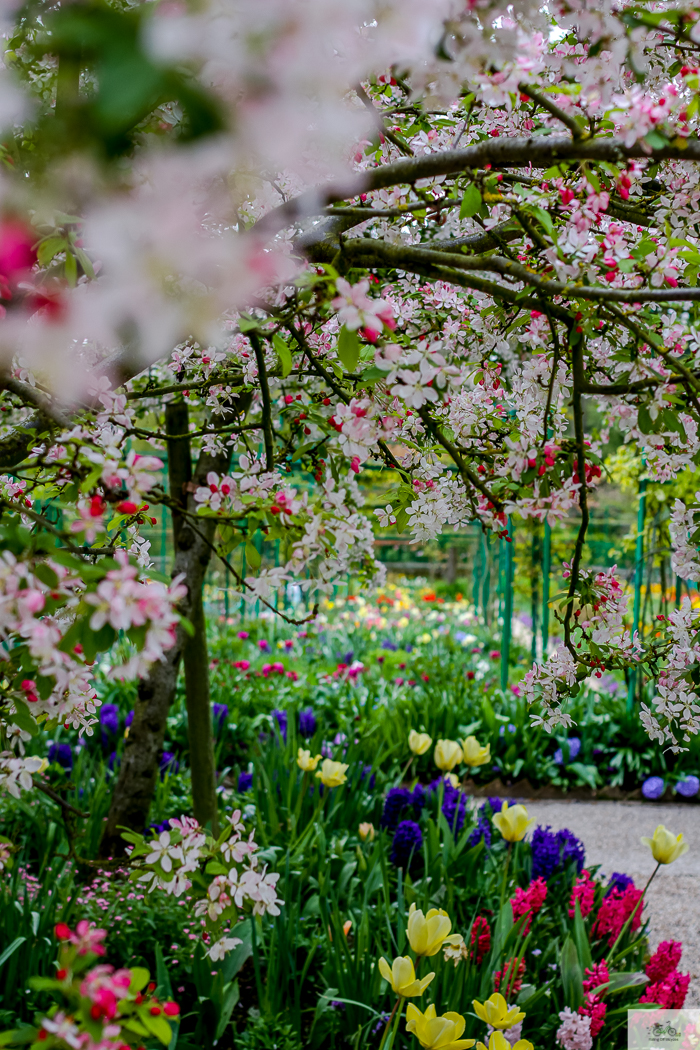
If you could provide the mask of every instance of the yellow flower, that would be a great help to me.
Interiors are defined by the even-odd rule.
[[[411,947],[417,956],[433,956],[438,952],[445,942],[456,943],[462,938],[457,934],[450,936],[451,920],[445,911],[431,908],[426,915],[412,903],[409,910],[408,924],[406,931]]]
[[[444,775],[443,779],[449,783],[454,788],[458,788],[460,783],[459,777],[453,773],[448,773]]]
[[[533,1044],[525,1039],[518,1040],[513,1048],[500,1031],[494,1031],[489,1038],[488,1048],[481,1042],[477,1042],[477,1050],[534,1050]]]
[[[659,825],[655,830],[653,839],[642,837],[640,842],[650,848],[654,859],[661,864],[670,864],[688,851],[689,846],[685,841],[682,833],[676,836],[666,829],[664,825]]]
[[[373,842],[375,835],[375,830],[373,824],[369,822],[364,822],[359,825],[358,831],[360,838],[364,841],[368,839]]]
[[[525,806],[518,804],[509,808],[508,803],[504,802],[501,812],[493,816],[493,822],[505,840],[511,842],[516,842],[523,839],[530,825],[534,822],[534,818],[529,819]]]
[[[48,758],[43,758],[39,767],[35,772],[37,773],[41,773],[45,772],[49,765]]]
[[[508,1029],[523,1020],[527,1015],[516,1006],[509,1009],[505,999],[500,993],[496,992],[482,1004],[474,999],[473,1004],[475,1012],[480,1019],[495,1029]]]
[[[444,771],[451,771],[454,767],[462,762],[462,750],[457,742],[450,740],[438,740],[434,753],[434,760],[437,767]]]
[[[415,1034],[421,1045],[428,1050],[467,1050],[475,1045],[475,1039],[460,1039],[465,1027],[465,1019],[459,1014],[450,1012],[438,1017],[436,1013],[436,1007],[432,1003],[423,1014],[413,1003],[408,1004],[406,1016],[407,1021],[406,1030]]]
[[[409,734],[408,740],[409,748],[414,754],[419,756],[425,754],[432,744],[432,738],[426,733],[419,733],[412,729]]]
[[[426,987],[431,983],[435,976],[434,972],[419,980],[416,976],[413,961],[408,956],[395,958],[391,967],[383,956],[379,961],[378,966],[382,977],[391,984],[393,991],[402,997],[412,997],[422,995]]]
[[[306,772],[310,772],[315,770],[322,756],[320,754],[312,757],[309,750],[304,750],[299,747],[297,757],[297,764],[302,771]]]
[[[347,778],[344,772],[349,768],[348,764],[339,763],[327,758],[323,762],[320,770],[316,771],[316,777],[320,778],[323,784],[330,788],[338,787],[346,782]]]
[[[463,761],[471,767],[480,766],[490,761],[490,743],[483,748],[474,736],[470,736],[462,742]]]

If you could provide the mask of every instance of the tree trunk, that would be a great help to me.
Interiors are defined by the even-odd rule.
[[[209,667],[202,590],[191,606],[190,619],[194,628],[194,635],[186,639],[184,647],[184,662],[192,795],[194,816],[203,827],[209,825],[214,836],[218,835],[218,814],[209,681]]]
[[[120,827],[141,831],[146,825],[155,788],[165,732],[167,715],[175,694],[180,661],[191,639],[180,624],[176,630],[176,640],[163,662],[154,664],[148,676],[139,682],[137,704],[100,846],[100,857],[123,854],[125,844],[120,835]],[[187,594],[180,604],[180,612],[190,620],[199,621],[200,631],[204,628],[203,608],[200,614],[202,588],[216,529],[216,520],[200,517],[196,532],[185,518],[175,512],[173,518],[175,553],[172,576],[183,573]],[[191,514],[197,512],[192,493],[183,491],[189,480],[189,441],[168,441],[171,497],[182,500]],[[200,454],[193,480],[195,486],[206,484],[207,472],[226,473],[231,455],[227,452],[213,456],[204,452]],[[187,433],[187,407],[177,403],[166,407],[166,426],[171,434]],[[208,696],[208,667],[204,640],[204,665],[201,661],[201,644],[196,661],[200,702],[194,721],[198,727],[201,719],[202,682],[207,682],[204,692],[207,719],[210,719]],[[208,806],[213,793],[214,777],[213,754],[204,797]],[[193,766],[201,760],[197,749],[190,760]],[[199,798],[194,811],[198,816]]]

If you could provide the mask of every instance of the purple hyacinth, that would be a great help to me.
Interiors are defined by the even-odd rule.
[[[564,748],[560,748],[554,753],[553,760],[555,764],[560,765],[574,761],[577,757],[581,748],[581,740],[575,737],[571,737],[565,743],[569,753],[565,756]]]
[[[164,779],[166,773],[174,774],[179,772],[180,765],[174,753],[163,751],[159,763],[161,779]]]
[[[214,726],[217,731],[221,729],[225,724],[229,711],[228,705],[225,704],[213,703],[212,708]]]
[[[470,849],[479,843],[483,839],[486,849],[490,849],[492,831],[490,822],[484,814],[480,814],[478,820],[477,824],[470,834],[467,840],[467,844]]]
[[[132,709],[127,714],[125,718],[125,728],[129,728],[132,724],[134,719],[135,713]]]
[[[55,763],[67,770],[72,770],[73,766],[73,753],[69,744],[52,744],[49,749],[48,756],[49,763]]]
[[[385,650],[394,652],[398,650],[398,645],[387,639],[384,639],[381,644],[381,648]]]
[[[419,855],[422,848],[423,837],[419,825],[410,819],[399,822],[394,835],[390,857],[395,866],[407,870],[415,858]]]
[[[238,777],[237,789],[239,793],[244,793],[248,791],[252,788],[253,778],[253,774],[249,772],[241,772]]]
[[[299,732],[302,737],[307,738],[311,737],[315,734],[317,726],[317,721],[313,710],[310,706],[299,711]]]
[[[170,830],[170,823],[169,818],[160,823],[151,823],[146,829],[146,834],[150,831],[158,835],[159,835],[163,832]]]
[[[558,869],[564,866],[572,859],[575,863],[579,875],[585,863],[585,852],[583,844],[575,835],[567,829],[561,829],[554,833],[549,825],[545,827],[538,826],[533,833],[531,841],[532,859],[532,879],[543,877],[547,879]]]
[[[108,758],[107,763],[108,769],[112,772],[116,772],[120,765],[121,760],[116,751],[112,751]]]
[[[407,787],[390,787],[386,794],[382,816],[381,825],[386,828],[392,833],[402,817],[407,810],[411,810],[421,812],[425,801],[425,796],[422,785],[417,783],[415,792],[408,791]],[[418,792],[419,786],[421,790]]]
[[[113,738],[118,734],[119,728],[119,712],[117,704],[103,704],[99,710],[99,718],[102,744],[106,747],[111,743]]]
[[[274,709],[272,713],[272,717],[285,744],[286,744],[287,740],[288,714],[286,710]]]
[[[675,789],[677,793],[686,798],[695,796],[700,790],[700,779],[694,775],[689,775],[677,783]]]
[[[616,889],[623,893],[629,885],[634,885],[634,879],[623,873],[613,872],[610,878],[605,894],[606,898],[608,896]]]
[[[498,797],[487,797],[487,803],[490,808],[492,814],[500,813],[503,806],[503,800]],[[480,808],[480,812],[484,812],[486,803]]]
[[[376,775],[372,770],[372,765],[364,765],[360,777],[361,782],[368,778],[366,786],[367,790],[371,791],[374,788],[376,780]]]
[[[657,776],[653,776],[646,779],[643,783],[641,789],[642,795],[648,800],[658,800],[664,794],[665,788],[665,784],[662,778]]]

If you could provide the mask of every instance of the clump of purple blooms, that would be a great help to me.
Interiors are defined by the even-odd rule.
[[[48,759],[50,763],[55,763],[67,770],[72,770],[73,766],[73,753],[69,744],[57,744],[55,743],[50,746],[48,754]]]
[[[419,815],[425,803],[425,792],[423,786],[418,783],[413,791],[403,787],[390,788],[385,798],[381,820],[381,827],[392,831],[396,828],[406,811],[411,810],[414,815]]]
[[[117,704],[103,704],[99,710],[99,718],[102,744],[106,748],[112,744],[119,731],[119,710]]]
[[[446,778],[438,778],[429,785],[429,791],[437,792],[442,783],[444,790],[442,806],[442,812],[454,835],[459,833],[464,823],[468,796],[450,783]]]
[[[276,724],[281,737],[286,745],[287,739],[288,717],[287,710],[273,709],[272,716],[273,720]]]
[[[675,789],[677,793],[684,797],[694,797],[700,790],[700,779],[694,775],[689,775],[677,783]]]
[[[634,885],[633,879],[624,873],[613,872],[611,876],[604,896],[606,897],[613,893],[614,890],[618,890],[622,895],[629,885]]]
[[[664,780],[658,776],[651,776],[644,780],[641,788],[642,796],[648,800],[658,800],[664,794],[665,788]]]
[[[225,724],[229,711],[228,705],[224,704],[215,703],[212,705],[213,721],[215,730],[220,731]]]
[[[317,721],[313,710],[310,706],[299,711],[299,732],[302,737],[307,738],[312,737],[316,731],[317,725]]]
[[[174,774],[179,772],[180,765],[174,753],[163,751],[159,763],[161,779],[164,779],[166,773]]]
[[[575,760],[579,753],[581,748],[581,739],[573,737],[564,742],[568,752],[566,760],[567,763]],[[553,757],[554,764],[563,765],[565,761],[563,748],[558,748]]]
[[[558,869],[566,866],[569,861],[574,860],[578,875],[582,871],[585,861],[585,851],[583,843],[571,832],[567,829],[561,829],[554,833],[549,825],[545,827],[538,826],[533,833],[531,841],[532,857],[532,880],[542,877],[547,879]]]
[[[253,778],[253,774],[249,772],[241,772],[238,777],[237,789],[239,793],[244,793],[252,788]]]
[[[415,858],[419,855],[422,848],[423,838],[420,827],[415,821],[409,820],[399,822],[394,835],[390,857],[395,866],[407,870]]]

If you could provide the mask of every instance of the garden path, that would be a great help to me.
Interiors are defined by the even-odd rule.
[[[700,804],[656,804],[616,801],[538,801],[526,802],[529,814],[539,824],[550,825],[554,831],[566,827],[585,843],[587,863],[600,865],[603,873],[622,872],[633,877],[637,886],[643,886],[654,867],[649,850],[639,842],[642,835],[652,836],[656,825],[663,824],[676,834],[682,831],[691,847],[686,854],[667,868],[661,868],[649,891],[647,913],[650,919],[651,946],[654,950],[662,940],[682,940],[684,949],[679,970],[692,973],[687,1005],[700,1006]]]

